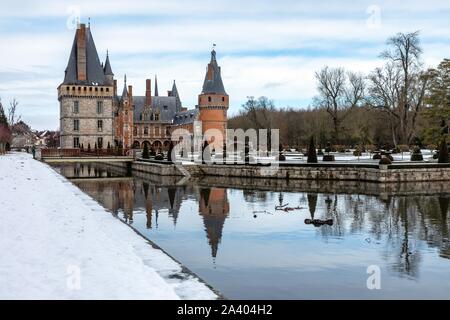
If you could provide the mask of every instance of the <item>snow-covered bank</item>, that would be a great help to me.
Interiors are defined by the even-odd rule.
[[[181,272],[181,266],[161,251],[151,247],[148,242],[124,224],[120,222],[93,200],[45,164],[34,160],[27,154],[13,153],[0,157],[0,299],[177,299],[181,298],[194,299],[213,299],[217,297],[208,287],[192,276],[186,276],[182,279],[169,276]]]

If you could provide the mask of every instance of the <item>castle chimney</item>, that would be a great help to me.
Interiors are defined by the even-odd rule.
[[[146,85],[145,102],[145,106],[146,106],[150,107],[152,104],[151,87],[151,81],[150,79],[146,79]]]
[[[130,84],[128,87],[128,93],[130,98],[134,97],[133,96],[132,90],[132,86]]]
[[[77,30],[77,77],[79,81],[87,81],[86,60],[86,25],[84,24],[80,24],[79,28]]]

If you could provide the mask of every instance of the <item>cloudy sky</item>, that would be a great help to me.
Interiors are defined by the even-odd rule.
[[[386,38],[396,33],[420,30],[424,52],[423,61],[428,66],[435,66],[442,58],[450,56],[450,0],[407,1],[389,0],[350,1],[338,0],[311,1],[301,0],[205,0],[187,0],[55,1],[29,1],[18,0],[0,2],[0,96],[5,106],[14,96],[19,100],[21,117],[36,129],[55,129],[58,125],[59,114],[56,88],[62,81],[74,35],[77,16],[85,23],[90,16],[92,33],[102,61],[109,49],[112,66],[120,87],[125,73],[136,94],[144,95],[145,79],[157,74],[160,94],[169,89],[174,78],[185,106],[194,107],[200,91],[212,44],[217,44],[218,57],[225,86],[231,100],[230,113],[236,113],[247,96],[267,96],[275,100],[277,106],[307,107],[315,93],[314,72],[325,65],[340,66],[356,71],[368,72],[382,63],[377,56],[385,46]]]

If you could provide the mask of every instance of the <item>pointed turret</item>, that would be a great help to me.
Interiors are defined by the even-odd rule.
[[[221,76],[221,69],[218,65],[216,58],[216,51],[213,49],[211,52],[211,59],[209,64],[208,64],[202,91],[202,94],[214,94],[227,95],[224,88],[223,82]]]
[[[221,76],[221,69],[217,63],[216,52],[213,48],[211,52],[211,58],[208,64],[203,86],[202,91],[198,98],[198,107],[200,112],[199,119],[201,121],[202,133],[209,135],[205,138],[214,143],[211,147],[221,151],[223,143],[226,138],[227,120],[227,112],[229,105],[229,97],[224,88]]]
[[[100,61],[94,41],[89,27],[84,24],[80,24],[77,29],[67,67],[65,71],[65,76],[63,84],[101,85],[106,85],[106,77]]]
[[[121,100],[125,100],[128,96],[127,83],[127,78],[125,74],[124,79],[124,86],[121,98],[123,99]]]
[[[107,54],[105,63],[104,68],[104,72],[106,80],[109,85],[113,85],[114,78],[114,74],[112,70],[109,58],[109,53],[107,50]]]
[[[157,77],[155,74],[155,89],[154,93],[155,97],[159,96],[158,90]]]
[[[176,111],[179,112],[181,111],[182,107],[181,101],[179,95],[176,84],[175,80],[174,80],[171,92],[171,95],[176,98]]]

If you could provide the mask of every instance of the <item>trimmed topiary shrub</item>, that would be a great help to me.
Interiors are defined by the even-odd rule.
[[[170,141],[169,147],[168,149],[167,160],[170,162],[172,162],[172,154],[174,147],[173,141]]]
[[[382,159],[383,157],[383,156],[387,158],[391,161],[393,162],[394,160],[393,156],[390,154],[386,152],[381,152]]]
[[[358,157],[362,156],[362,148],[359,146],[358,145],[353,153],[354,156],[358,156]]]
[[[439,150],[438,163],[449,163],[449,153],[447,144],[446,139],[442,139]]]
[[[378,160],[382,159],[381,153],[375,153],[372,158],[374,160]]]
[[[144,147],[142,154],[142,158],[144,159],[148,159],[150,158],[148,144],[146,143],[145,142]]]
[[[335,159],[334,155],[326,154],[328,155],[324,155],[322,161],[326,162],[330,162],[335,161]]]
[[[392,164],[392,161],[390,159],[386,157],[382,157],[380,161],[379,162],[380,165],[388,165]]]
[[[423,161],[423,156],[422,154],[419,146],[415,146],[411,155],[411,161]]]
[[[286,159],[286,158],[283,154],[283,147],[280,143],[279,148],[279,154],[277,158],[278,161],[285,161]]]
[[[318,163],[317,155],[315,145],[314,137],[311,137],[309,147],[307,157],[308,155],[307,162],[308,163]]]

